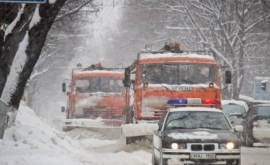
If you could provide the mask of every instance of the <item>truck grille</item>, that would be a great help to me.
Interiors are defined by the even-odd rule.
[[[99,109],[94,109],[96,110],[90,109],[83,109],[83,113],[85,117],[95,118],[99,117],[107,119],[111,118],[115,118],[117,115],[117,110],[113,110]]]

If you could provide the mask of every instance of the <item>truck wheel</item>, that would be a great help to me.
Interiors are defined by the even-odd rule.
[[[253,138],[254,137],[250,136],[247,132],[245,138],[246,146],[249,147],[253,147]]]

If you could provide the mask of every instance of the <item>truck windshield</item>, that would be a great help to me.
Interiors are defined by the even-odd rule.
[[[147,82],[151,84],[167,84],[171,85],[190,84],[209,84],[209,82],[213,82],[216,83],[216,81],[215,66],[210,64],[204,64],[180,63],[178,64],[145,64],[141,66],[141,83]]]
[[[167,120],[166,121],[165,129],[201,129],[199,128],[214,129],[227,130],[231,129],[231,128],[223,113],[215,112],[195,111],[182,111],[180,112],[171,112],[168,116]]]
[[[74,90],[79,93],[86,93],[101,92],[105,92],[120,93],[125,89],[123,85],[122,80],[124,78],[118,77],[88,77],[86,78],[81,78],[75,79],[74,84]]]

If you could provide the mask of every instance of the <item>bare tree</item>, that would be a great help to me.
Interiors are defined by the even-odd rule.
[[[0,42],[2,43],[0,47],[0,57],[1,61],[0,70],[0,90],[1,98],[9,104],[10,125],[14,123],[24,88],[40,55],[46,40],[47,35],[60,10],[65,3],[71,2],[67,0],[58,0],[54,2],[48,1],[44,4],[39,5],[31,4],[27,5],[13,4],[12,5],[0,4],[0,8],[7,9],[0,11],[2,17],[1,21]],[[92,0],[85,1],[76,9],[67,11],[58,17],[61,17],[74,13]],[[16,18],[14,13],[16,13]]]
[[[270,17],[269,8],[266,10],[264,4],[259,1],[249,0],[245,0],[241,1],[237,0],[223,1],[208,0],[204,1],[196,0],[191,1],[183,0],[180,1],[173,0],[169,1],[164,1],[160,3],[179,15],[171,16],[174,21],[180,22],[184,26],[179,26],[178,31],[182,27],[187,33],[192,41],[201,45],[200,48],[206,45],[218,55],[218,64],[225,65],[233,72],[233,82],[231,88],[228,88],[229,93],[231,94],[231,98],[238,99],[244,80],[246,66],[249,67],[249,61],[257,54],[255,53],[262,50],[266,53],[270,46],[267,47],[268,38],[264,36],[269,36],[269,31],[266,31],[267,27],[269,28],[269,17]],[[182,38],[187,38],[187,35],[183,35]]]

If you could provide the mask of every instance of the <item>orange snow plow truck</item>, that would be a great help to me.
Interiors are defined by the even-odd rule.
[[[123,125],[122,134],[126,140],[126,143],[131,143],[138,139],[147,135],[151,136],[154,130],[158,128],[157,124],[166,110],[170,107],[192,106],[211,107],[221,109],[221,94],[217,64],[213,56],[194,54],[203,51],[189,51],[189,52],[180,50],[180,46],[179,42],[174,44],[166,44],[161,50],[140,52],[137,57],[137,60],[133,62],[133,64],[125,70],[125,78],[123,81],[126,87],[127,86],[131,85],[134,90],[134,102],[126,114],[131,116],[125,116],[129,119],[128,123],[134,123]],[[226,82],[230,83],[231,79],[231,75],[230,71],[226,71]],[[130,77],[134,77],[134,80],[129,80]]]
[[[69,85],[69,89],[70,90],[66,91],[66,84],[64,80],[62,87],[62,91],[68,95],[67,107],[62,107],[62,112],[66,112],[66,119],[62,119],[60,123],[64,131],[70,130],[74,127],[102,128],[109,128],[116,127],[120,128],[122,123],[122,112],[127,103],[126,96],[126,89],[123,85],[122,80],[124,77],[124,71],[120,69],[112,68],[103,68],[100,63],[97,65],[91,65],[90,67],[83,69],[72,69],[72,77],[71,81]]]

